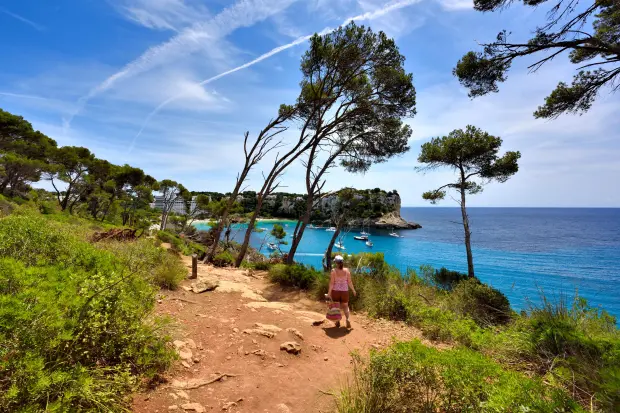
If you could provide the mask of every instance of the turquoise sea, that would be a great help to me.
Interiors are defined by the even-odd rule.
[[[475,272],[479,278],[504,292],[516,310],[528,309],[531,303],[538,303],[541,290],[549,298],[556,299],[565,294],[572,297],[576,291],[594,306],[599,306],[620,319],[620,209],[534,208],[469,208],[472,231]],[[397,231],[402,238],[389,237],[388,231],[370,229],[373,248],[367,247],[363,241],[353,240],[360,230],[352,230],[342,238],[347,254],[365,251],[383,252],[387,261],[403,271],[425,264],[466,272],[467,268],[459,208],[425,207],[420,208],[403,208],[401,214],[406,220],[421,223],[422,229]],[[323,254],[333,233],[320,229],[308,229],[295,257],[299,261],[320,268]],[[258,225],[268,231],[253,234],[251,245],[259,249],[275,222],[266,220]],[[294,221],[280,221],[291,235],[295,225]],[[244,228],[235,228],[235,237],[241,238]],[[262,252],[270,254],[264,245]],[[206,229],[203,224],[198,224],[199,228]]]

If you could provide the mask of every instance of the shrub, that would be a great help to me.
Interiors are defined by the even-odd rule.
[[[472,278],[458,283],[450,295],[450,306],[456,312],[470,317],[481,326],[505,324],[511,320],[512,312],[509,301],[505,295],[498,290],[480,282],[479,280]]]
[[[307,290],[313,286],[316,278],[322,275],[322,272],[316,270],[312,267],[308,267],[301,264],[285,265],[287,264],[274,264],[269,271],[269,277],[272,282],[287,286],[292,286]]]
[[[137,253],[156,249],[152,244],[118,243],[95,247],[74,235],[73,227],[30,214],[0,218],[0,310],[0,411],[23,412],[48,411],[52,412],[79,411],[110,412],[127,410],[125,395],[139,383],[139,375],[150,377],[166,368],[172,361],[174,353],[165,345],[167,338],[162,336],[162,322],[151,318],[156,290],[151,283],[151,272],[156,266],[149,258]]]
[[[562,411],[583,412],[583,410],[563,392],[544,385],[540,380],[530,379],[520,374],[504,370],[498,364],[471,350],[463,349],[438,351],[414,341],[406,343],[398,343],[381,352],[372,352],[369,361],[365,361],[358,355],[354,356],[354,379],[341,391],[337,401],[337,410],[341,413],[363,412],[368,413],[399,412],[515,412],[534,411],[540,413],[553,413]]]
[[[253,269],[259,271],[269,271],[272,265],[270,262],[266,261],[253,262],[243,261],[241,265],[244,268]]]
[[[217,267],[223,267],[232,266],[234,263],[235,259],[233,255],[228,251],[225,251],[215,255],[213,259],[213,265]]]
[[[444,267],[443,267],[438,270],[433,270],[431,267],[429,272],[426,268],[423,268],[422,272],[425,282],[431,285],[444,290],[451,291],[460,282],[469,279],[468,275],[455,271],[451,271]]]

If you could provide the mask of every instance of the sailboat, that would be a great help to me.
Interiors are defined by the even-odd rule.
[[[334,227],[330,227],[325,230],[328,232],[336,232],[337,229]]]
[[[368,240],[368,236],[366,235],[362,235],[358,236],[354,236],[354,239],[357,240],[367,241]]]
[[[389,236],[396,237],[396,238],[400,238],[401,236],[393,230],[391,231],[393,232],[389,233]]]
[[[365,231],[363,225],[362,227],[362,231],[360,233],[361,236],[369,236],[370,234],[370,233]]]
[[[271,250],[275,250],[277,249],[277,245],[274,243],[268,243],[268,248]]]
[[[345,246],[340,242],[338,242],[334,244],[334,247],[340,250],[346,250]]]
[[[373,244],[371,240],[367,240],[365,244],[367,245],[365,246],[372,248],[373,246]]]

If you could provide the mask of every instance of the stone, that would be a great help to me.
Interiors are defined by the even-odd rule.
[[[182,390],[177,390],[176,393],[178,396],[184,399],[189,400],[190,398],[189,394],[186,392]]]
[[[300,344],[296,342],[285,342],[280,345],[280,350],[288,352],[288,353],[297,355],[301,352],[302,348]]]
[[[258,329],[265,331],[268,331],[273,333],[277,333],[283,330],[279,327],[274,325],[258,323],[255,323],[255,327]]]
[[[290,334],[291,333],[297,337],[301,340],[302,340],[303,342],[304,338],[301,332],[298,330],[294,328],[287,328],[287,330]]]
[[[239,331],[240,330],[236,327],[234,327],[233,330],[234,333],[238,333]]]
[[[177,395],[173,393],[169,393],[169,394],[172,398],[173,400],[177,400],[178,398],[178,396]]]
[[[226,360],[231,360],[232,358],[232,356],[228,356],[227,355]]]
[[[271,332],[263,330],[257,329],[246,329],[242,331],[244,332],[242,333],[250,335],[252,334],[256,334],[264,336],[268,338],[272,338],[275,337],[275,334]]]
[[[193,355],[192,351],[186,348],[182,348],[178,350],[179,357],[183,360],[186,360],[191,361],[193,357]]]
[[[252,351],[252,354],[256,355],[264,359],[266,357],[266,353],[265,350],[261,349],[260,349]]]
[[[197,347],[195,341],[191,339],[187,339],[186,342],[190,349],[196,349]]]
[[[192,288],[187,286],[182,286],[182,289],[189,292],[190,291],[192,291]]]
[[[276,363],[276,366],[279,367],[285,367],[285,365],[281,363]]]
[[[191,367],[186,361],[182,361],[181,363],[184,367],[189,369]]]
[[[198,294],[201,293],[215,290],[219,285],[219,281],[214,278],[202,278],[199,282],[193,283],[191,288],[193,292]]]
[[[285,404],[283,403],[276,405],[276,413],[292,413],[291,409]]]
[[[226,411],[233,407],[237,406],[242,400],[243,402],[243,398],[239,398],[237,401],[233,402],[229,402],[224,404],[222,408],[223,411]]]
[[[201,360],[197,357],[195,357],[191,360],[196,364],[200,363]]]
[[[324,361],[328,361],[329,359],[330,358],[326,357],[325,356]]]
[[[178,340],[174,340],[176,341],[173,341],[173,345],[178,349],[180,349],[186,346],[187,343],[183,341]]]
[[[182,405],[181,408],[187,411],[194,411],[198,413],[205,413],[206,411],[205,407],[198,403],[188,403]]]
[[[177,410],[179,407],[176,405],[172,405],[168,407],[168,410],[172,411],[173,410]]]
[[[316,320],[312,322],[313,327],[314,326],[317,326],[321,325],[325,323],[325,319],[321,319],[323,320]]]

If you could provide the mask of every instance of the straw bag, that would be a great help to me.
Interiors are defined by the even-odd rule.
[[[342,316],[339,303],[336,303],[332,301],[328,305],[328,310],[326,316],[327,319],[333,321],[340,321],[342,318]]]

